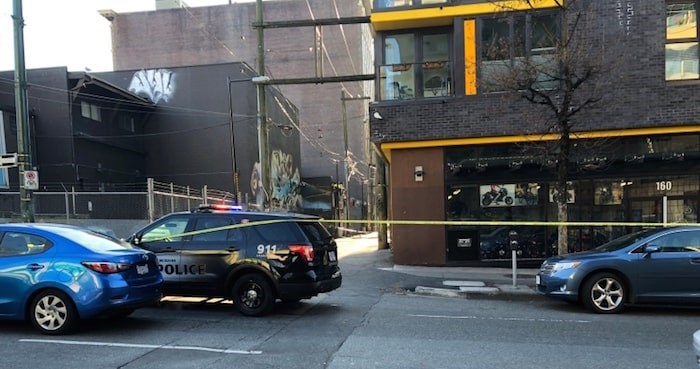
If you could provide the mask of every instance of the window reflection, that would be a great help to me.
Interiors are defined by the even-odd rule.
[[[666,44],[666,80],[672,80],[695,79],[699,78],[698,69],[698,42],[692,42],[690,43],[682,43]]]
[[[384,41],[384,64],[379,66],[379,81],[380,100],[386,100],[413,99],[417,97],[430,97],[447,96],[452,94],[450,54],[450,37],[448,33],[404,33],[406,34],[386,35]]]
[[[378,0],[374,3],[376,4],[375,9],[383,9],[401,7],[408,7],[425,5],[438,4],[444,4],[449,2],[449,0]]]
[[[697,24],[695,4],[693,3],[686,3],[682,4],[669,4],[667,8],[667,18],[666,22],[667,36],[668,40],[678,39],[697,38]]]
[[[481,48],[482,59],[479,80],[482,87],[488,91],[503,91],[514,82],[511,77],[514,71],[531,70],[536,81],[533,87],[540,89],[554,89],[558,87],[558,74],[559,70],[557,50],[560,35],[559,16],[555,13],[547,12],[488,19],[482,19]]]
[[[667,43],[665,49],[666,59],[665,74],[666,80],[675,80],[698,79],[700,76],[698,72],[698,62],[699,58],[698,49],[697,15],[695,3],[672,3],[667,5],[666,32]]]

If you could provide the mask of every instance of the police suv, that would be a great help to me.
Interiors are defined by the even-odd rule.
[[[270,213],[242,211],[236,207],[217,205],[204,205],[190,212],[172,213],[161,218],[132,235],[127,241],[156,254],[164,277],[166,295],[231,298],[240,313],[253,316],[263,315],[271,311],[276,300],[297,301],[337,289],[341,286],[342,278],[337,259],[337,245],[328,230],[313,216],[289,213]]]

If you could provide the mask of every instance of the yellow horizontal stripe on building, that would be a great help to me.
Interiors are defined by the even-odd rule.
[[[489,144],[518,143],[545,141],[550,141],[559,139],[559,134],[530,134],[528,135],[496,136],[484,137],[475,137],[435,140],[391,142],[381,144],[381,149],[388,161],[391,162],[391,151],[401,149],[410,149],[440,147],[463,146]],[[635,128],[620,130],[577,132],[571,134],[571,139],[587,139],[655,135],[690,133],[696,133],[700,132],[700,125],[691,125],[687,126],[675,126],[643,128]]]
[[[375,31],[383,31],[410,28],[443,26],[452,24],[453,19],[457,17],[465,17],[502,12],[562,7],[564,0],[537,0],[533,1],[517,0],[510,0],[508,1],[485,1],[481,3],[458,5],[445,5],[414,9],[405,9],[393,11],[384,11],[372,13],[370,18],[373,27]]]

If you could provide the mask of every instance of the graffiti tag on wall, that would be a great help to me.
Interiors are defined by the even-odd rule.
[[[624,31],[626,36],[630,36],[631,30],[632,22],[634,14],[634,6],[632,1],[616,1],[616,12],[620,28]]]
[[[156,104],[160,102],[161,100],[167,103],[174,95],[176,86],[175,83],[175,73],[166,69],[148,70],[142,70],[134,73],[128,90],[140,95],[144,95],[148,97]]]

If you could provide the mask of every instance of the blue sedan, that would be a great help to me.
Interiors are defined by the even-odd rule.
[[[70,332],[80,320],[110,314],[124,316],[130,314],[134,309],[158,303],[162,296],[163,279],[158,269],[157,260],[154,254],[107,236],[79,227],[55,224],[6,224],[0,225],[0,319],[29,320],[41,333],[54,335]]]
[[[536,277],[537,291],[543,295],[571,302],[580,302],[595,313],[617,313],[627,304],[700,304],[700,227],[670,227],[645,230],[620,237],[589,251],[551,257],[544,261]]]

